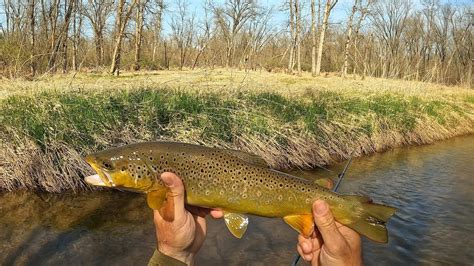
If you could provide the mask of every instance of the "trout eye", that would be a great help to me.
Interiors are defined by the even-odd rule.
[[[113,165],[109,162],[103,162],[102,164],[103,168],[105,168],[107,170],[111,170],[113,169]]]

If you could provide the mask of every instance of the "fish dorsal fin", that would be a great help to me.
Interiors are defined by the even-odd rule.
[[[308,237],[313,233],[314,227],[314,223],[312,215],[309,214],[305,215],[307,214],[303,215],[291,215],[283,217],[284,221],[294,229],[306,237]]]
[[[314,181],[317,185],[318,185],[328,189],[332,190],[334,186],[334,182],[331,179],[327,178],[321,178]]]
[[[353,200],[356,201],[363,203],[370,203],[373,201],[368,196],[358,195],[346,195],[343,197],[349,200]]]
[[[223,152],[227,153],[232,156],[236,157],[241,160],[247,163],[262,167],[268,167],[268,165],[264,159],[259,156],[249,153],[237,150],[227,149]]]
[[[227,227],[232,234],[236,237],[240,239],[244,234],[247,229],[248,223],[248,217],[245,215],[236,213],[224,212],[224,219]]]
[[[163,219],[167,221],[174,221],[174,198],[171,192],[168,188],[162,188],[164,189],[154,190],[147,193],[147,204],[151,209],[158,210]]]

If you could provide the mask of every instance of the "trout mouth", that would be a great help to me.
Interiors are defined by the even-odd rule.
[[[96,160],[92,155],[88,155],[85,159],[88,164],[97,172],[97,174],[85,177],[85,179],[86,183],[91,184],[89,185],[108,187],[115,187],[115,185],[109,173],[100,167],[98,162]]]

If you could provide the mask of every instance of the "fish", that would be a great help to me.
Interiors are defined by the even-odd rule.
[[[319,199],[326,201],[336,221],[352,229],[371,240],[381,243],[388,243],[388,233],[386,224],[391,216],[396,212],[397,208],[374,203],[368,196],[352,195],[344,195],[333,192],[315,182],[272,169],[260,156],[237,150],[215,148],[192,144],[176,142],[142,142],[109,149],[87,155],[85,159],[97,173],[85,178],[86,182],[92,185],[113,188],[146,194],[147,202],[150,208],[157,210],[167,219],[173,220],[172,208],[165,208],[165,204],[170,192],[160,178],[161,173],[172,172],[182,179],[186,191],[185,202],[189,205],[201,207],[223,209],[225,225],[235,237],[242,238],[248,226],[248,215],[254,215],[273,218],[282,218],[289,226],[308,238],[314,232],[314,223],[312,215],[312,203]]]

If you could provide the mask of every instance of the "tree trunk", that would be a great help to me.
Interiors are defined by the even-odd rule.
[[[51,52],[50,61],[49,59],[48,65],[50,69],[54,72],[55,72],[56,68],[56,59],[58,52],[61,47],[67,40],[67,31],[69,28],[70,19],[72,14],[73,7],[73,3],[71,3],[75,0],[71,0],[67,8],[64,19],[64,23],[62,27],[59,32],[59,34],[56,38],[52,38],[56,41]]]
[[[311,72],[313,77],[316,76],[316,35],[315,22],[316,24],[315,17],[315,0],[311,0],[311,28],[312,46],[311,59],[312,63],[311,68]]]
[[[126,26],[129,19],[132,11],[136,2],[135,0],[131,3],[126,13],[123,12],[125,7],[125,0],[119,0],[118,4],[117,13],[116,32],[117,30],[113,54],[112,58],[112,62],[111,66],[110,73],[119,76],[120,72],[121,50],[122,42]]]
[[[352,28],[353,20],[355,13],[357,9],[358,0],[355,0],[352,9],[351,14],[348,21],[348,25],[344,52],[344,60],[342,70],[342,77],[346,78],[347,75],[348,63],[349,54],[350,44],[352,36]]]
[[[316,71],[316,76],[320,75],[321,64],[322,58],[325,35],[328,25],[328,21],[331,9],[334,7],[337,2],[337,0],[335,0],[333,4],[332,5],[331,0],[327,0],[324,12],[321,30],[320,31],[320,35],[317,54]]]
[[[301,68],[301,32],[300,34],[301,28],[301,12],[298,0],[295,0],[295,5],[296,25],[296,34],[297,54],[297,67],[298,75],[300,76],[302,75]]]
[[[138,2],[137,8],[136,23],[135,45],[135,56],[134,58],[135,60],[133,68],[136,71],[140,70],[141,66],[140,63],[141,49],[143,37],[143,30],[144,18],[144,14],[146,3],[146,1],[142,0],[137,0]]]
[[[73,43],[72,62],[72,66],[74,71],[78,71],[79,69],[78,50],[81,34],[82,25],[83,19],[82,15],[79,13],[82,7],[82,2],[77,0],[76,4],[77,4],[75,12],[75,16],[73,22]]]
[[[290,9],[290,30],[291,38],[290,49],[289,58],[288,71],[290,74],[293,73],[294,61],[295,38],[295,35],[294,20],[293,1],[291,0],[289,1]]]
[[[31,75],[33,78],[36,74],[36,62],[34,56],[35,58],[35,0],[30,0],[29,10],[30,28],[30,61]]]

